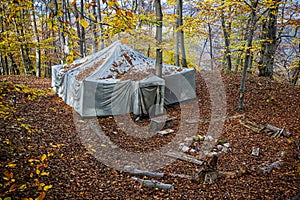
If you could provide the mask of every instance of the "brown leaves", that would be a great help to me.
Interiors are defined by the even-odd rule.
[[[131,180],[130,175],[106,166],[99,160],[92,156],[103,143],[94,144],[89,147],[90,151],[82,144],[74,125],[72,110],[56,97],[51,95],[39,98],[34,101],[28,101],[26,96],[17,96],[18,103],[15,114],[23,124],[30,124],[32,129],[40,131],[30,133],[16,121],[6,119],[0,121],[0,132],[0,152],[5,151],[5,158],[0,163],[0,198],[10,197],[29,199],[98,199],[112,198],[127,199],[141,198],[146,199],[212,199],[261,199],[289,199],[299,192],[300,178],[300,160],[296,157],[299,153],[293,142],[299,137],[299,103],[300,88],[273,82],[266,79],[249,76],[247,86],[250,90],[246,92],[246,115],[251,120],[261,123],[269,123],[286,128],[294,134],[289,138],[276,138],[272,140],[266,135],[257,133],[240,125],[237,119],[225,121],[224,131],[220,139],[232,143],[232,151],[219,158],[218,169],[228,172],[223,178],[218,179],[216,183],[211,185],[204,185],[199,181],[186,178],[173,177],[168,175],[157,180],[166,183],[172,183],[175,189],[170,193],[165,191],[148,188]],[[113,117],[101,117],[99,122],[106,135],[121,149],[134,152],[151,151],[167,144],[174,135],[160,136],[155,136],[150,139],[136,138],[123,134],[127,124],[121,125],[116,124]],[[240,75],[229,75],[223,78],[226,88],[228,116],[236,115],[235,111]],[[197,73],[197,87],[198,101],[202,119],[210,118],[211,106],[209,93],[204,80]],[[180,161],[176,161],[156,172],[183,174],[191,176],[200,170],[199,166]],[[39,79],[32,77],[7,77],[6,80],[46,89],[50,87],[50,79]],[[268,175],[260,175],[256,173],[255,169],[266,166],[279,159],[288,164],[273,169]],[[197,135],[205,136],[210,123],[199,123]],[[179,107],[167,108],[169,114],[180,119]],[[256,157],[251,156],[252,145],[260,148],[260,155]],[[276,103],[265,101],[273,96]],[[147,125],[147,120],[138,124],[142,126]],[[201,138],[198,145],[201,149]],[[183,122],[178,121],[175,126]]]

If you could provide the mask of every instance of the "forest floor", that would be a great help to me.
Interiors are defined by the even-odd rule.
[[[217,170],[231,172],[244,169],[243,174],[219,177],[210,184],[206,184],[199,178],[187,178],[172,176],[172,174],[184,174],[191,177],[199,172],[201,166],[184,161],[176,160],[156,170],[165,174],[162,178],[151,178],[139,175],[139,179],[147,179],[156,180],[173,186],[173,190],[164,190],[157,188],[150,188],[132,179],[133,175],[106,163],[102,158],[106,156],[105,152],[100,155],[96,152],[109,147],[104,144],[97,143],[97,138],[92,138],[91,144],[87,144],[85,138],[81,135],[80,130],[86,130],[85,137],[94,131],[75,124],[84,121],[74,114],[73,110],[51,91],[51,79],[19,76],[0,76],[0,117],[0,199],[116,199],[293,199],[300,191],[300,92],[300,87],[285,83],[281,83],[251,75],[247,77],[245,100],[246,110],[242,112],[236,112],[240,79],[240,75],[231,74],[222,76],[226,97],[226,117],[243,115],[245,119],[261,124],[270,124],[287,130],[293,134],[289,137],[281,136],[277,138],[272,138],[265,132],[258,133],[242,125],[239,117],[224,121],[218,141],[224,141],[230,144],[230,148],[219,156]],[[176,118],[172,128],[175,132],[165,136],[154,135],[150,138],[134,137],[127,133],[134,130],[121,123],[113,116],[98,118],[99,126],[108,138],[123,151],[139,153],[157,151],[163,146],[169,143],[180,134],[179,128],[183,127],[188,128],[192,124],[187,124],[181,117],[184,108],[196,102],[199,107],[199,119],[210,119],[213,110],[211,96],[205,80],[201,75],[197,73],[197,100],[177,106],[167,108],[168,114]],[[200,120],[197,124],[196,132],[190,134],[205,136],[210,128],[209,120]],[[283,164],[266,173],[262,173],[258,170],[269,165],[280,160]],[[197,144],[193,141],[189,148],[201,148],[201,140]],[[252,155],[252,147],[259,148],[259,155]],[[135,123],[141,126],[149,126],[149,121]],[[195,151],[189,155],[197,157]]]

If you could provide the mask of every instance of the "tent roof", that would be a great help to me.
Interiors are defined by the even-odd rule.
[[[113,82],[120,81],[128,79],[135,80],[140,80],[144,79],[149,76],[155,74],[155,60],[151,58],[147,57],[132,49],[126,45],[121,44],[120,40],[116,42],[104,49],[96,53],[81,59],[74,61],[72,64],[61,67],[61,70],[74,72],[75,78],[80,81],[87,79],[88,80],[109,82]],[[183,71],[193,70],[191,69],[181,69],[180,67],[164,64],[163,65],[162,72],[163,76],[165,76]],[[154,82],[156,78],[152,78]]]

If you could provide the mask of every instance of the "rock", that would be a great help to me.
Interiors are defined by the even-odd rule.
[[[228,143],[224,143],[223,146],[227,148],[231,147],[229,146],[231,145],[227,142]]]
[[[223,149],[221,151],[225,153],[227,153],[229,150],[229,148],[223,147]]]
[[[188,137],[183,140],[187,142],[191,142],[195,139],[192,137]]]
[[[189,151],[190,148],[186,146],[183,146],[182,149],[183,152],[185,152]]]
[[[252,147],[252,151],[251,155],[258,157],[259,156],[259,152],[260,148],[256,147]]]
[[[194,149],[190,149],[191,154],[192,153],[195,153],[197,151]]]
[[[224,147],[221,145],[217,145],[217,149],[220,151],[222,151]]]
[[[205,136],[204,141],[215,141],[215,139],[211,136]]]
[[[219,154],[216,152],[204,152],[204,155],[207,157],[211,157],[216,156]]]
[[[165,129],[167,130],[158,131],[157,134],[161,136],[166,135],[167,135],[174,132],[174,130],[172,129]]]

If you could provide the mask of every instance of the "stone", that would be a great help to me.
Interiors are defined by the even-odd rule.
[[[259,155],[260,148],[256,147],[252,147],[252,151],[251,155],[258,157]]]
[[[186,146],[183,146],[182,149],[183,152],[185,152],[189,151],[190,148]]]
[[[217,149],[220,151],[222,151],[224,147],[221,145],[217,145]]]
[[[194,140],[193,137],[187,137],[183,140],[186,142],[192,142]]]
[[[215,139],[211,136],[205,136],[204,141],[215,141]]]
[[[231,147],[230,146],[230,144],[228,143],[224,143],[223,146],[227,148]]]
[[[211,157],[216,156],[219,154],[216,152],[204,152],[204,155],[207,157]]]
[[[158,131],[157,134],[161,136],[166,135],[167,135],[174,132],[174,130],[172,129],[165,129],[167,130]]]

